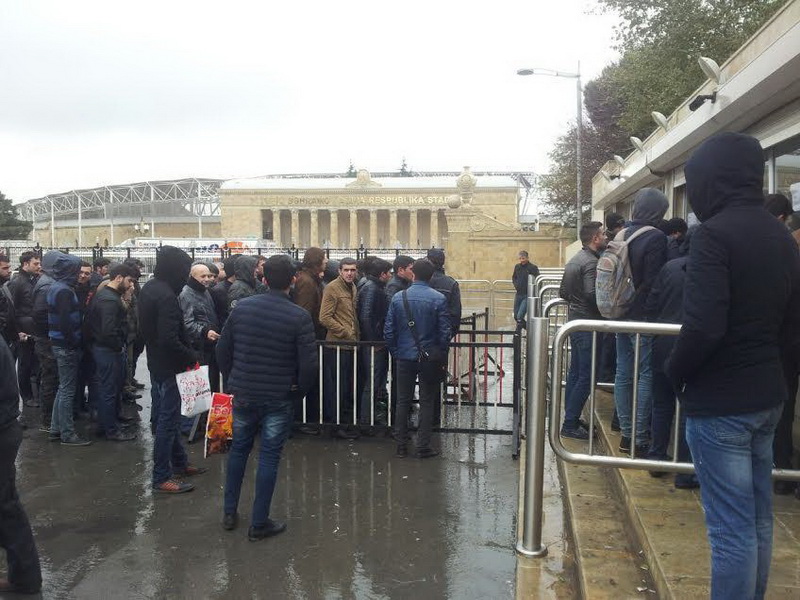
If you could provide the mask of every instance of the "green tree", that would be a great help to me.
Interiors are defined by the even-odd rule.
[[[7,198],[1,191],[0,193],[0,239],[26,239],[33,227],[33,223],[19,219],[18,213],[11,200]]]
[[[349,165],[348,169],[345,174],[346,177],[355,177],[357,174],[356,170],[352,161],[351,159]]]
[[[613,11],[620,16],[620,24],[616,29],[616,44],[622,55],[618,61],[606,67],[598,77],[584,85],[584,101],[589,123],[584,126],[582,159],[584,199],[588,206],[591,193],[591,178],[614,154],[625,155],[631,151],[629,136],[645,138],[656,128],[649,113],[655,110],[669,114],[705,80],[696,61],[701,56],[712,58],[721,64],[770,18],[782,4],[784,0],[596,0],[600,11]],[[551,173],[540,178],[540,201],[543,205],[542,214],[568,224],[575,223],[575,125],[557,139],[549,156],[552,162]]]
[[[400,169],[400,176],[403,177],[409,177],[413,175],[413,173],[409,170],[405,157],[402,158],[402,163]]]

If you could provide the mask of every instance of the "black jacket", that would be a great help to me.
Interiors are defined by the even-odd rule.
[[[683,298],[688,260],[687,255],[676,259],[668,261],[661,270],[652,288],[647,300],[646,311],[648,321],[664,323],[681,324],[683,320]],[[654,343],[652,357],[652,365],[654,370],[663,372],[665,362],[673,348],[676,338],[672,336],[657,336]]]
[[[439,267],[434,273],[429,283],[430,287],[443,294],[446,299],[450,316],[450,329],[452,337],[459,332],[462,313],[462,308],[459,284],[451,277],[446,275],[443,268]]]
[[[209,331],[222,332],[217,317],[216,308],[208,289],[195,279],[189,276],[188,282],[183,288],[179,296],[179,304],[183,313],[183,323],[192,346],[202,358],[202,364],[208,364],[214,350],[214,343],[209,341],[207,337]]]
[[[20,271],[8,284],[8,288],[11,294],[14,305],[16,317],[16,323],[18,330],[30,334],[34,334],[33,313],[33,288],[39,276],[30,274],[24,271]]]
[[[236,403],[250,403],[283,402],[305,396],[318,374],[317,350],[311,316],[306,310],[294,304],[286,294],[280,291],[269,290],[266,294],[260,294],[240,300],[231,312],[216,348],[217,361],[221,372],[227,383],[227,390],[234,395]]]
[[[665,234],[658,229],[654,229],[643,233],[632,242],[628,248],[630,265],[635,292],[635,296],[629,312],[625,316],[625,320],[645,320],[645,307],[650,290],[661,269],[667,263],[667,239]],[[651,223],[634,220],[628,224],[625,231],[624,238],[628,238],[640,228]]]
[[[95,293],[91,300],[86,319],[91,343],[119,353],[127,343],[127,311],[122,299],[121,293],[105,284],[101,289]]]
[[[18,332],[16,323],[17,319],[13,302],[12,295],[6,283],[0,281],[0,335],[5,341],[7,345],[15,347],[18,341]]]
[[[800,259],[797,246],[785,226],[763,209],[763,152],[757,140],[743,134],[723,133],[708,140],[695,152],[685,167],[688,198],[701,223],[691,240],[685,286],[683,326],[666,366],[666,373],[680,393],[688,416],[725,416],[762,411],[781,404],[788,398],[781,365],[780,342],[786,340],[786,346],[795,346],[800,334]]]
[[[568,301],[569,308],[569,319],[602,319],[596,303],[596,279],[599,254],[585,246],[566,264],[559,291],[560,297]]]
[[[19,417],[19,392],[17,382],[17,377],[15,367],[15,360],[10,349],[7,344],[0,343],[0,430],[4,429],[13,423]]]
[[[217,283],[208,290],[213,300],[217,315],[217,320],[220,326],[223,327],[229,314],[228,303],[228,294],[232,283],[226,279]]]
[[[392,297],[398,292],[407,289],[411,285],[410,281],[401,277],[394,275],[385,286],[385,291],[388,301],[391,302]]]
[[[518,264],[515,265],[512,277],[512,282],[517,294],[527,296],[528,275],[533,275],[534,281],[540,274],[539,267],[529,261],[526,265]]]
[[[384,327],[389,304],[385,291],[385,284],[370,274],[357,295],[357,311],[360,329],[360,340],[365,341],[382,341],[384,337]]]
[[[254,274],[257,263],[257,258],[250,256],[240,256],[235,263],[235,271],[236,279],[231,286],[228,292],[228,306],[229,314],[238,301],[257,293],[257,282]]]
[[[191,347],[183,323],[183,314],[180,308],[177,297],[187,279],[192,261],[188,254],[177,248],[170,246],[162,246],[158,254],[153,278],[142,287],[139,297],[139,314],[140,330],[146,345],[148,366],[151,373],[156,379],[163,380],[170,376],[183,371],[196,362],[198,358]]]

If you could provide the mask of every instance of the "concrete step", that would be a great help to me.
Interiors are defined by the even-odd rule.
[[[672,474],[653,479],[647,471],[628,469],[607,469],[609,473],[608,481],[613,487],[617,496],[622,498],[629,528],[642,551],[652,577],[658,598],[679,599],[709,598],[710,593],[710,554],[699,490],[681,490],[674,487]],[[800,502],[792,496],[774,496],[774,521],[773,556],[767,598],[800,598]],[[606,451],[619,455],[618,449],[620,434],[610,431],[610,423],[613,411],[613,395],[598,391],[596,409],[599,440]]]

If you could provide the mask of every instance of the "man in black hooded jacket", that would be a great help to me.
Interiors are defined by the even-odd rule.
[[[181,443],[179,431],[180,415],[180,398],[175,375],[192,367],[197,360],[184,327],[183,316],[178,300],[178,295],[186,282],[192,261],[188,254],[176,247],[162,246],[158,254],[153,278],[142,287],[139,297],[140,329],[146,345],[148,366],[151,374],[152,392],[152,410],[157,414],[153,458],[154,462],[152,483],[154,491],[168,493],[180,493],[190,491],[194,488],[192,484],[174,479],[173,475],[196,475],[206,470],[188,465],[187,455]]]
[[[763,598],[766,590],[772,545],[772,494],[771,479],[773,435],[787,395],[781,361],[781,350],[792,352],[800,334],[800,258],[797,247],[785,226],[763,209],[763,151],[757,139],[737,133],[721,133],[708,140],[697,149],[685,166],[687,197],[701,224],[692,239],[686,276],[683,325],[665,369],[687,412],[686,432],[699,480],[712,555],[711,592],[712,598]],[[748,231],[747,242],[742,244],[743,231]]]
[[[258,262],[257,258],[252,256],[242,255],[236,260],[234,268],[235,280],[230,287],[228,294],[228,310],[231,311],[239,300],[265,291],[264,285],[256,280],[255,272]]]

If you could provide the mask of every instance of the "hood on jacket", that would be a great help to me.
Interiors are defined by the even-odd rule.
[[[256,257],[245,255],[241,255],[236,261],[234,271],[237,281],[242,281],[250,286],[255,288],[256,284],[255,274],[255,270],[258,262]]]
[[[685,166],[686,187],[687,197],[694,212],[702,223],[729,206],[746,204],[759,205],[764,204],[763,186],[764,154],[759,141],[749,135],[727,132],[713,136],[702,144],[693,154]]]
[[[192,261],[191,257],[184,251],[174,246],[162,246],[158,253],[154,270],[154,277],[166,282],[175,293],[179,294],[187,280],[189,273]]]
[[[53,268],[55,264],[57,259],[65,253],[55,250],[51,250],[44,254],[41,260],[41,268],[42,272],[49,276],[52,276]]]
[[[63,282],[68,285],[73,286],[77,283],[78,275],[80,271],[81,259],[76,256],[63,253],[58,253],[61,255],[56,257],[53,263],[51,276],[54,280]]]
[[[693,236],[696,232],[699,226],[695,225],[696,226],[689,227],[680,245],[679,250],[681,256],[688,256],[690,250],[691,244],[691,240]]]
[[[631,220],[645,223],[656,227],[661,219],[662,220],[669,206],[669,202],[664,193],[657,189],[653,188],[643,188],[635,194]]]

